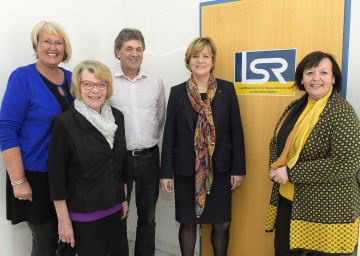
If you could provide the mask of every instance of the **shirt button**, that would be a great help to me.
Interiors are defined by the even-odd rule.
[[[109,176],[109,178],[114,178],[114,174],[112,173],[110,173]]]
[[[109,163],[112,163],[114,161],[111,159],[109,159]]]

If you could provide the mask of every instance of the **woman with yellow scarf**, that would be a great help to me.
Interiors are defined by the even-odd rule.
[[[336,255],[356,255],[356,250],[358,239],[360,204],[360,192],[357,174],[360,167],[360,122],[354,110],[349,103],[340,96],[342,81],[341,71],[333,55],[317,51],[309,54],[299,63],[295,75],[295,85],[300,90],[306,92],[304,96],[293,102],[287,107],[277,123],[273,137],[270,143],[270,165],[269,178],[274,182],[267,219],[266,231],[272,232],[275,228],[275,256],[281,256],[289,255],[298,256],[305,254],[313,256]]]

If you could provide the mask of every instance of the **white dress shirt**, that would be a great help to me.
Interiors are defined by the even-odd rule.
[[[155,146],[159,141],[160,133],[163,129],[165,121],[166,108],[164,86],[161,78],[154,74],[148,73],[141,67],[139,72],[136,77],[132,80],[124,74],[120,66],[119,66],[113,70],[113,94],[109,101],[110,105],[118,109],[124,114],[125,124],[125,130],[127,149],[130,150],[148,148]]]

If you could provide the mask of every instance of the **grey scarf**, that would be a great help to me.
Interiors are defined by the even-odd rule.
[[[118,127],[115,123],[115,119],[112,112],[111,108],[108,102],[104,102],[101,108],[101,114],[85,104],[82,100],[75,99],[74,104],[75,109],[81,114],[96,128],[97,128],[106,139],[112,149],[113,147],[115,133]]]

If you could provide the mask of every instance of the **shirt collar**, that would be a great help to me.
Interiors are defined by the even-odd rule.
[[[117,77],[124,77],[126,79],[130,80],[124,73],[120,66],[117,66],[114,72],[114,76]],[[137,75],[132,81],[135,81],[141,79],[143,77],[147,77],[146,71],[145,71],[141,66],[140,69]]]

